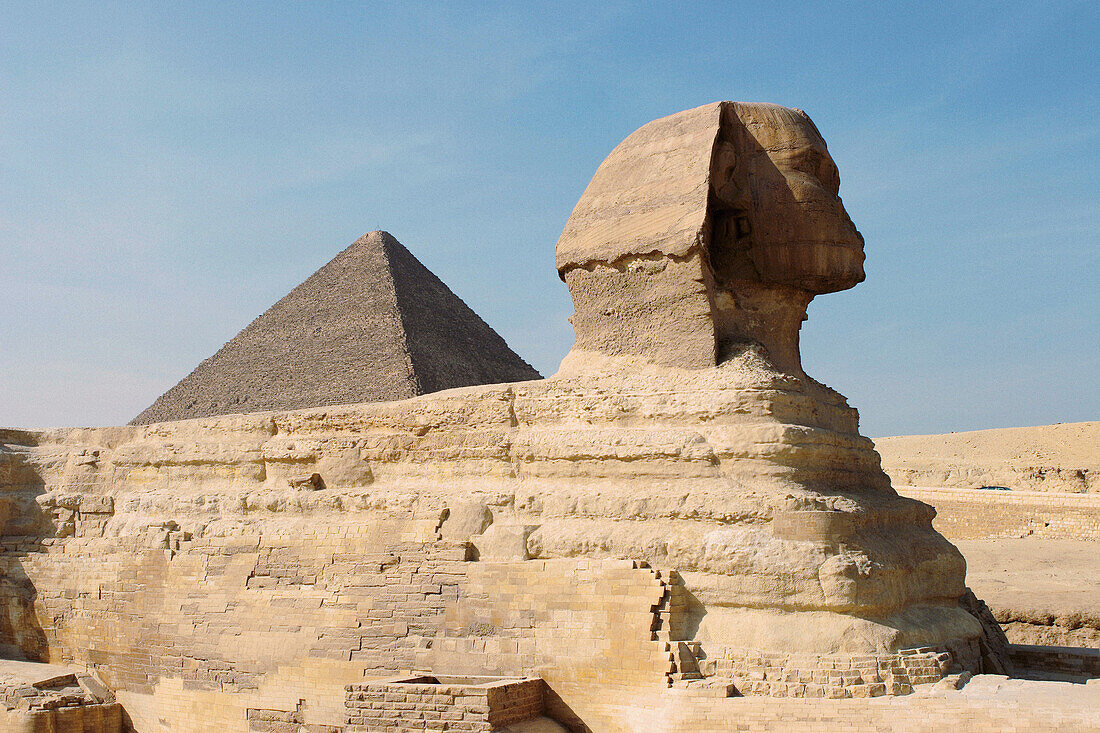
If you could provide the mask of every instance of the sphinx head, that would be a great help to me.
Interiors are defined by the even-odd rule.
[[[742,344],[759,344],[779,370],[801,374],[797,334],[812,296],[852,287],[863,279],[863,241],[839,199],[839,174],[816,127],[804,112],[775,105],[721,102],[648,123],[623,141],[603,162],[573,212],[557,245],[557,266],[574,299],[575,352],[633,356],[661,364],[694,368],[713,366]]]
[[[722,284],[746,280],[782,285],[818,294],[847,289],[863,280],[863,241],[839,199],[839,173],[819,132],[807,115],[800,110],[769,104],[725,103],[711,164],[711,196],[708,206],[709,235],[707,249],[715,278]]]

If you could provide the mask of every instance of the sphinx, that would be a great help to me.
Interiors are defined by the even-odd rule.
[[[583,664],[636,676],[638,665],[624,652],[660,642],[685,644],[701,673],[747,680],[744,666],[752,653],[806,659],[840,655],[850,660],[887,657],[912,649],[976,672],[982,665],[983,626],[964,606],[965,560],[932,526],[932,507],[896,494],[844,397],[804,374],[798,335],[813,296],[851,288],[863,280],[863,241],[838,198],[839,176],[821,135],[805,113],[775,105],[720,102],[651,122],[626,138],[598,168],[557,241],[556,269],[573,297],[575,344],[551,379],[458,388],[398,401],[201,418],[140,426],[0,432],[0,487],[8,516],[4,539],[37,590],[45,647],[87,664],[85,632],[74,623],[118,606],[134,619],[155,606],[149,630],[94,645],[106,677],[128,684],[131,660],[153,648],[178,661],[203,627],[193,616],[212,603],[213,628],[239,630],[217,640],[222,667],[284,670],[325,655],[350,670],[418,667],[464,673],[542,674],[551,684],[560,665]],[[599,605],[563,578],[625,560],[625,576],[660,585],[653,600],[620,578],[598,587],[636,604],[637,639],[615,629],[617,609],[584,627],[596,653],[576,655],[577,623]],[[340,601],[350,592],[385,593],[385,583],[365,584],[356,574],[433,566],[440,547],[458,562],[425,582],[430,614],[407,574],[399,583],[410,610],[393,601]],[[277,601],[285,617],[279,651],[244,644],[240,630],[271,623],[267,608]],[[175,668],[157,658],[141,666],[142,694],[153,694]],[[125,601],[106,603],[113,571],[126,578]],[[287,696],[321,694],[272,677]],[[487,655],[487,639],[506,638],[512,652]],[[56,587],[88,567],[79,591]],[[661,608],[669,625],[657,630],[647,615]],[[811,694],[782,683],[771,694]],[[222,555],[231,571],[206,571]],[[365,618],[375,609],[386,616],[374,626]],[[292,569],[263,569],[283,557]],[[548,624],[560,607],[575,614]],[[191,665],[213,664],[213,651]]]
[[[701,476],[653,483],[648,503],[678,483],[699,522],[649,542],[672,555],[701,607],[697,637],[709,642],[771,649],[791,646],[868,652],[973,637],[980,632],[956,602],[964,590],[965,562],[958,551],[930,527],[934,509],[894,493],[870,441],[858,434],[858,413],[837,393],[805,375],[797,338],[813,296],[852,288],[864,280],[864,242],[839,199],[840,175],[816,126],[804,112],[772,104],[720,102],[653,121],[630,135],[602,162],[571,215],[557,244],[556,265],[574,300],[575,344],[554,379],[586,383],[623,399],[613,383],[636,395],[661,395],[667,411],[648,423],[690,428],[715,456],[715,486]],[[807,626],[795,620],[800,612],[813,617]]]

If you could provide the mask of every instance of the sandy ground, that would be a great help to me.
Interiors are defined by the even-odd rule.
[[[1024,539],[955,540],[954,544],[963,552],[968,564],[967,581],[976,594],[994,608],[1017,609],[1056,615],[1086,614],[1100,620],[1100,543],[1088,541]]]
[[[886,448],[891,455],[904,454],[932,459],[947,460],[1018,461],[1064,466],[1100,463],[1100,421],[1093,422],[1063,423],[1044,426],[994,429],[933,435],[915,435],[874,438],[881,453]]]
[[[1011,642],[1021,644],[1100,648],[1100,541],[1022,539],[954,540],[968,561],[967,583],[991,608]]]
[[[874,442],[883,459],[883,466],[896,487],[911,486],[965,488],[1000,487],[1022,491],[1100,493],[1100,421],[1030,427],[876,438]],[[990,605],[1012,639],[1021,643],[1061,643],[1100,647],[1100,542],[1083,540],[1023,539],[958,540],[950,538],[962,551],[968,562],[968,585]]]

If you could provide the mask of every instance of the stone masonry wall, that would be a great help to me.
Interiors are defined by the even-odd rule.
[[[116,703],[60,707],[55,709],[19,710],[6,710],[0,707],[0,731],[7,733],[122,733],[122,707]]]
[[[669,624],[670,583],[676,576],[629,561],[564,559],[516,563],[472,563],[462,597],[441,622],[439,635],[420,656],[420,668],[453,673],[473,673],[543,677],[547,684],[547,714],[578,731],[602,730],[614,725],[594,708],[608,693],[628,697],[665,690],[674,667],[669,642],[660,639],[662,627]]]
[[[151,528],[141,539],[111,537],[7,538],[0,561],[5,577],[25,576],[47,661],[94,668],[115,691],[140,733],[186,730],[232,731],[263,730],[281,722],[320,731],[343,725],[345,685],[416,668],[442,674],[488,674],[543,677],[549,685],[548,712],[580,730],[601,728],[599,705],[610,689],[629,697],[701,677],[684,640],[683,588],[677,573],[632,561],[584,559],[473,562],[468,543],[440,540],[438,519],[335,512],[290,520],[208,526],[199,538],[170,527]],[[736,681],[743,694],[815,695],[817,680],[801,683],[801,669],[788,665],[778,677],[770,661],[764,679],[754,679],[752,661],[712,650],[717,665],[705,673]],[[908,692],[901,674],[876,679],[830,668],[821,694],[849,695]],[[909,684],[933,678],[908,668]],[[935,652],[917,658],[936,668]]]
[[[439,540],[437,520],[336,514],[270,522],[257,532],[250,525],[209,528],[197,539],[172,528],[151,529],[141,541],[119,537],[5,538],[0,556],[0,569],[6,578],[24,577],[28,598],[1,597],[3,605],[26,602],[33,610],[38,652],[48,661],[95,669],[113,689],[140,733],[179,731],[280,731],[288,727],[320,733],[343,726],[345,686],[417,667],[457,674],[550,674],[556,686],[550,704],[565,718],[576,718],[612,686],[628,689],[666,689],[673,666],[667,641],[657,639],[671,624],[669,582],[675,575],[618,560],[472,561],[468,544]]]
[[[977,539],[1032,536],[1047,539],[1075,539],[1100,540],[1100,496],[1093,494],[1069,494],[1046,492],[1036,492],[897,486],[899,494],[933,505],[938,510],[933,526],[950,539]]]
[[[456,601],[466,568],[466,545],[382,538],[378,525],[313,522],[286,532],[205,537],[181,543],[176,550],[141,548],[109,539],[48,541],[36,551],[7,546],[1,559],[6,574],[23,573],[37,590],[34,606],[51,661],[96,669],[117,694],[139,731],[200,730],[246,730],[246,709],[301,711],[307,724],[343,724],[344,686],[365,676],[392,673],[411,666],[421,638],[433,636],[446,606]],[[194,723],[201,709],[202,724]]]
[[[448,731],[465,731],[489,733],[499,727],[541,716],[544,704],[544,683],[540,680],[506,680],[488,684],[432,683],[425,681],[435,678],[422,678],[419,684],[414,677],[412,681],[381,680],[347,687],[347,724],[344,733],[381,733],[387,731],[422,730],[428,733]]]
[[[420,667],[453,674],[541,675],[552,685],[565,680],[613,685],[665,687],[671,667],[666,645],[656,639],[655,626],[660,623],[660,607],[668,592],[662,577],[668,578],[669,572],[642,567],[631,561],[562,559],[516,563],[497,562],[471,563],[462,597],[447,612],[440,625],[439,635],[418,659]]]
[[[548,709],[553,717],[595,730],[615,729],[602,707],[610,691],[627,700],[667,691],[670,684],[701,682],[678,574],[620,558],[651,553],[664,565],[691,559],[702,531],[757,559],[733,569],[760,590],[739,599],[772,602],[777,578],[786,578],[814,597],[821,591],[818,573],[775,569],[757,543],[815,566],[827,552],[770,526],[752,503],[706,508],[731,496],[718,457],[693,428],[615,432],[581,431],[575,416],[650,410],[627,399],[610,401],[548,382],[554,392],[520,400],[512,389],[320,413],[298,413],[49,435],[9,434],[0,465],[5,524],[0,566],[0,641],[36,658],[96,669],[114,690],[139,732],[275,730],[294,725],[314,733],[343,725],[345,685],[409,670],[543,676],[549,686]],[[863,514],[903,523],[924,515],[920,507],[868,491]],[[727,414],[694,385],[669,399],[684,413]],[[519,433],[537,412],[567,410],[562,427]],[[481,523],[461,534],[472,515],[459,511],[472,495],[481,502]],[[768,694],[800,694],[783,680],[768,680]],[[700,567],[730,553],[716,551],[690,561]],[[931,536],[933,567],[948,556]],[[638,493],[655,480],[666,482],[657,494]],[[495,553],[518,537],[508,560]],[[839,686],[880,684],[841,677]],[[740,670],[732,658],[722,675]],[[759,464],[736,468],[755,475]]]
[[[1100,678],[1100,649],[1011,644],[1008,649],[1010,659],[1017,669],[1023,671],[1034,670],[1046,674],[1052,673],[1078,678]]]
[[[713,649],[711,658],[699,664],[702,672],[730,678],[742,695],[768,695],[778,697],[853,698],[911,694],[914,685],[938,682],[955,666],[975,668],[980,654],[976,644],[971,649],[969,641],[951,650],[924,648],[902,650],[895,654],[854,656],[848,655],[822,656],[796,655],[724,648]]]

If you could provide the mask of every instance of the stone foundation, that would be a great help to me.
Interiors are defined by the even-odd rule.
[[[353,512],[270,522],[261,533],[244,532],[185,537],[175,529],[133,538],[14,539],[5,540],[0,566],[7,578],[21,576],[38,593],[26,599],[39,626],[33,633],[52,660],[95,670],[113,687],[141,733],[185,729],[200,710],[219,731],[281,731],[280,725],[338,727],[345,724],[345,686],[368,677],[388,677],[408,669],[545,678],[556,698],[549,708],[566,721],[615,688],[628,697],[690,680],[736,680],[740,693],[796,696],[817,694],[850,695],[909,692],[904,685],[928,682],[946,667],[931,649],[875,662],[883,682],[846,671],[861,670],[861,657],[776,660],[737,655],[691,642],[684,588],[678,574],[634,561],[582,559],[475,561],[469,543],[441,540],[438,518],[394,520]],[[820,684],[812,673],[828,670]]]
[[[122,708],[107,689],[93,677],[60,666],[8,660],[0,660],[0,731],[7,733],[121,733],[123,718]]]
[[[1048,678],[1052,675],[1074,680],[1080,680],[1100,678],[1100,649],[1011,644],[1008,649],[1009,658],[1016,669],[1021,675]]]
[[[448,731],[469,731],[477,733],[489,733],[499,727],[540,717],[544,708],[544,683],[539,679],[512,679],[421,675],[389,678],[346,687],[347,726],[344,733],[383,733],[387,731],[423,730],[429,733]]]
[[[938,682],[953,669],[976,669],[981,655],[976,643],[968,640],[959,643],[953,650],[925,648],[904,650],[888,655],[842,655],[816,656],[722,648],[708,650],[713,656],[699,663],[704,674],[713,674],[731,679],[740,694],[786,697],[852,698],[910,694],[914,685]]]
[[[895,488],[902,495],[928,503],[936,508],[935,528],[952,540],[1030,537],[1048,539],[1100,540],[1100,495],[989,489],[923,488],[902,485]]]

